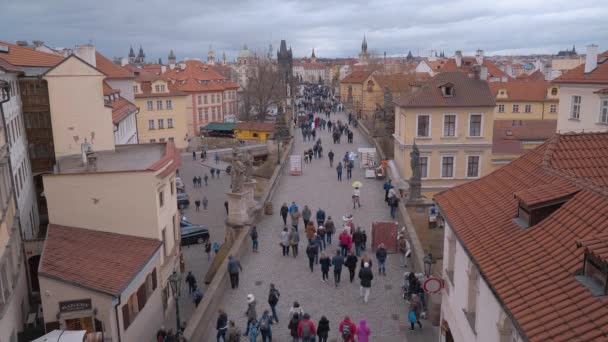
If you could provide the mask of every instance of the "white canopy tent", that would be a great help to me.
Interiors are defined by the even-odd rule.
[[[83,342],[86,334],[86,330],[75,331],[63,330],[53,330],[53,331],[31,342]]]

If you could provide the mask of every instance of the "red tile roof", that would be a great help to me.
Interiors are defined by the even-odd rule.
[[[484,279],[514,322],[520,333],[529,341],[606,341],[608,334],[608,306],[605,298],[596,297],[574,277],[583,267],[583,250],[578,248],[575,242],[608,233],[608,133],[559,134],[549,141],[489,175],[443,192],[435,196],[445,218]],[[548,190],[555,184],[565,183],[579,191],[548,217],[530,228],[522,229],[513,219],[517,214],[518,200],[513,194],[546,184]]]
[[[152,171],[157,171],[163,168],[166,169],[156,176],[161,179],[175,172],[181,164],[181,158],[179,152],[174,143],[168,142],[166,144],[165,153],[162,158],[152,164],[146,169]]]
[[[587,252],[594,255],[598,258],[608,264],[608,233],[603,233],[605,234],[601,234],[577,241],[577,246],[584,247]]]
[[[372,70],[357,70],[353,71],[343,79],[339,82],[344,83],[354,83],[359,84],[364,82],[373,72]]]
[[[129,115],[134,112],[138,111],[138,107],[129,101],[122,97],[119,97],[118,99],[110,102],[109,104],[112,108],[112,120],[114,124],[117,124]]]
[[[220,91],[228,90],[232,89],[237,90],[239,86],[213,69],[213,67],[205,64],[200,61],[191,60],[182,62],[175,65],[174,69],[167,68],[165,72],[160,75],[165,80],[171,81],[171,85],[174,89],[187,92],[197,92]],[[185,65],[184,70],[179,66]]]
[[[117,93],[121,92],[120,91],[116,89],[114,89],[105,81],[102,82],[103,91],[103,95],[105,96]]]
[[[274,130],[274,125],[273,123],[269,123],[257,122],[247,121],[249,122],[239,122],[234,129],[237,130],[247,130],[254,131],[269,132],[273,132]]]
[[[161,242],[157,240],[146,238],[50,224],[39,268],[39,275],[115,296],[119,296],[135,277],[150,260],[161,246]]]
[[[539,70],[537,68],[537,70],[533,72],[530,74],[523,73],[520,75],[515,78],[519,80],[532,81],[545,81],[545,77],[543,73]]]
[[[402,107],[411,107],[415,108],[428,107],[462,107],[495,106],[495,100],[491,93],[487,82],[468,77],[466,74],[459,72],[443,72],[425,82],[419,90],[412,94],[407,96],[402,96],[395,100],[396,104]],[[443,96],[440,86],[451,82],[453,86],[454,96],[447,97]]]
[[[16,66],[31,67],[52,67],[61,62],[64,58],[60,56],[43,52],[36,51],[28,47],[24,47],[9,43],[0,41],[0,45],[8,46],[9,50],[8,54],[6,53],[0,52],[0,58]]]
[[[22,69],[2,59],[0,59],[0,69],[1,69],[7,72],[21,72],[22,70]]]
[[[503,97],[497,98],[497,101],[505,100],[512,101],[527,101],[532,102],[536,101],[540,102],[545,101],[550,101],[547,98],[547,90],[550,86],[550,83],[545,81],[526,81],[513,80],[506,82],[489,82],[490,89],[496,98],[499,94],[499,90],[505,90],[507,97]],[[559,101],[555,99],[551,101]]]
[[[401,93],[410,91],[412,83],[416,81],[415,75],[407,74],[377,74],[373,76],[373,78],[383,90],[387,88],[391,91],[395,93]]]
[[[96,51],[96,68],[106,75],[108,79],[131,79],[135,77],[130,71],[114,63],[100,53]]]
[[[556,133],[557,124],[557,120],[495,120],[493,125],[493,137],[492,154],[522,154],[527,151],[523,146],[525,142],[534,141],[542,142],[550,138]]]
[[[448,59],[444,66],[441,69],[441,71],[446,72],[452,72],[456,71],[463,72],[469,74],[473,73],[472,67],[478,63],[475,57],[463,57],[461,67],[457,67],[455,59],[453,58]],[[494,77],[498,77],[500,78],[504,77],[511,78],[491,61],[484,59],[482,65],[486,67],[488,72],[488,79]]]
[[[554,83],[580,83],[603,84],[608,84],[608,50],[598,55],[598,64],[596,68],[589,73],[585,73],[585,64],[582,64],[568,71],[559,77],[553,80]]]

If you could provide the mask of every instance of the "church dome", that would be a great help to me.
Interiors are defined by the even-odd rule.
[[[254,56],[252,51],[248,49],[247,45],[244,45],[243,49],[239,52],[239,58],[253,58]]]

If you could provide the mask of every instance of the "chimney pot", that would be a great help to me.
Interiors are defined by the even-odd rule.
[[[587,47],[586,59],[585,64],[584,71],[585,73],[589,73],[593,71],[597,66],[597,64],[598,46],[593,44],[588,46]]]
[[[456,65],[459,69],[462,65],[462,52],[459,50],[455,52],[455,59]]]

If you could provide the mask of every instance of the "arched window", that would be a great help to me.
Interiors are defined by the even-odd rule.
[[[369,80],[367,83],[367,90],[368,92],[372,92],[373,90],[373,88],[374,84],[372,80]]]

